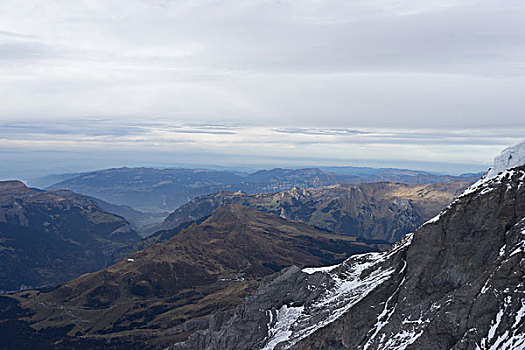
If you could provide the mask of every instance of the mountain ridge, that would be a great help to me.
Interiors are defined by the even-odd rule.
[[[123,218],[103,211],[88,197],[68,191],[44,191],[31,189],[19,181],[0,182],[0,261],[3,267],[0,273],[0,290],[12,291],[32,287],[49,286],[64,282],[81,274],[102,268],[110,262],[112,253],[126,246],[137,242],[140,238],[130,227],[129,223]]]
[[[173,211],[179,206],[198,196],[212,193],[222,190],[235,192],[240,190],[247,193],[260,193],[277,192],[290,189],[294,187],[318,187],[337,184],[387,181],[394,181],[410,183],[428,183],[458,180],[471,182],[478,179],[479,175],[454,176],[433,174],[425,172],[398,170],[377,170],[371,175],[351,175],[326,173],[317,168],[293,169],[276,168],[269,170],[262,170],[249,174],[203,169],[165,169],[143,168],[113,168],[82,174],[50,186],[45,189],[54,189],[65,188],[80,193],[96,197],[113,204],[126,205],[144,212],[162,212]]]
[[[525,289],[523,281],[525,277],[525,165],[501,172],[495,177],[482,179],[467,190],[438,216],[430,220],[385,253],[372,253],[355,256],[336,266],[313,269],[289,268],[266,279],[252,298],[238,307],[232,317],[217,316],[211,320],[209,330],[197,332],[185,342],[174,345],[169,349],[289,349],[489,349],[519,349],[525,346],[525,323],[521,321],[525,311]]]
[[[165,230],[171,229],[187,221],[193,221],[208,215],[221,205],[238,204],[249,206],[261,211],[268,212],[344,235],[354,235],[372,239],[386,240],[392,242],[399,240],[403,235],[410,232],[435,215],[467,187],[470,183],[456,182],[424,184],[426,185],[379,182],[367,184],[338,185],[316,188],[295,188],[283,192],[263,194],[253,194],[221,191],[217,193],[198,197],[183,205],[168,216],[158,229]]]

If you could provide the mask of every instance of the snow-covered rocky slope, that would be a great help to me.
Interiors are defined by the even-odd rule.
[[[502,151],[499,155],[495,157],[493,166],[486,174],[485,178],[490,178],[494,177],[499,173],[511,168],[523,165],[525,164],[525,140],[513,146],[509,147]]]
[[[188,341],[174,345],[172,349],[435,349],[525,349],[525,165],[502,170],[500,160],[508,156],[501,155],[493,168],[497,172],[476,183],[437,217],[407,236],[389,251],[355,256],[336,266],[317,269],[300,269],[292,267],[268,278],[263,282],[255,295],[237,308],[233,315],[218,314],[210,320],[208,329],[194,334]],[[522,157],[523,145],[517,145],[517,152],[507,150],[503,152],[514,154],[513,159]]]

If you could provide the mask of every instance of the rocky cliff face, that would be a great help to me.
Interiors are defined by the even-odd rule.
[[[252,207],[258,210],[273,213],[289,219],[314,225],[342,235],[353,235],[370,239],[377,239],[396,242],[407,233],[411,232],[439,212],[467,187],[468,183],[456,181],[454,182],[427,184],[421,185],[386,182],[350,185],[340,185],[318,188],[298,188],[278,193],[249,195],[245,193],[220,192],[215,194],[199,197],[182,206],[166,218],[161,228],[165,230],[174,228],[185,222],[199,219],[210,214],[220,206],[234,203]]]
[[[171,349],[439,349],[524,349],[525,343],[525,167],[521,166],[477,182],[438,216],[425,224],[414,233],[408,235],[388,252],[366,254],[352,257],[341,264],[326,268],[309,269],[289,268],[265,280],[251,299],[238,307],[231,318],[218,314],[211,319],[209,329],[193,335],[188,341],[174,345]]]

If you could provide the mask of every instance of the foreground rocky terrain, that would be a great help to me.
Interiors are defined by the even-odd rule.
[[[0,267],[0,291],[15,291],[32,287],[52,286],[69,280],[85,273],[101,269],[111,264],[113,253],[140,240],[136,232],[131,229],[129,223],[123,218],[104,211],[88,197],[68,191],[43,191],[31,189],[18,181],[0,181]]]
[[[495,167],[490,174],[467,190],[439,215],[399,242],[389,252],[358,255],[331,267],[302,269],[297,267],[288,268],[264,280],[255,295],[237,308],[233,315],[219,313],[209,321],[209,328],[193,335],[186,341],[175,345],[169,349],[441,349],[525,349],[525,165],[508,170]],[[525,144],[521,144],[522,153],[513,153],[506,157],[513,160],[508,166],[525,163]]]
[[[241,204],[262,211],[276,214],[289,219],[302,222],[332,231],[337,234],[358,236],[370,239],[377,239],[395,242],[402,238],[405,234],[413,231],[423,223],[437,214],[465,189],[471,183],[456,181],[444,183],[422,184],[408,184],[389,182],[383,182],[349,185],[339,185],[317,188],[297,188],[279,193],[259,194],[235,193],[223,191],[217,193],[196,198],[176,210],[165,219],[160,228],[165,230],[172,229],[185,222],[197,220],[209,215],[218,207],[230,204]]]
[[[152,245],[99,272],[84,275],[50,291],[29,291],[0,298],[0,336],[10,348],[22,346],[69,349],[80,348],[161,348],[185,339],[196,330],[206,327],[209,316],[219,311],[231,311],[247,297],[254,293],[261,279],[288,266],[321,266],[341,262],[351,255],[389,248],[388,242],[371,241],[356,237],[335,235],[301,223],[289,221],[276,215],[260,212],[243,206],[227,206],[220,208],[211,216],[199,223],[177,229],[177,234],[166,242]],[[22,340],[8,331],[15,328],[20,329]]]

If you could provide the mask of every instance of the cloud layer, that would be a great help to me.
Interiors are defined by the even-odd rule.
[[[224,162],[243,157],[271,156],[289,160],[330,159],[338,164],[352,159],[389,159],[474,164],[488,164],[496,150],[525,136],[524,110],[525,88],[525,5],[524,1],[454,0],[407,1],[403,0],[312,1],[272,0],[221,1],[185,0],[39,1],[22,0],[0,2],[0,147],[9,150],[58,150],[79,149],[97,152],[110,148],[141,152],[153,150],[200,154],[221,154],[213,159]]]

